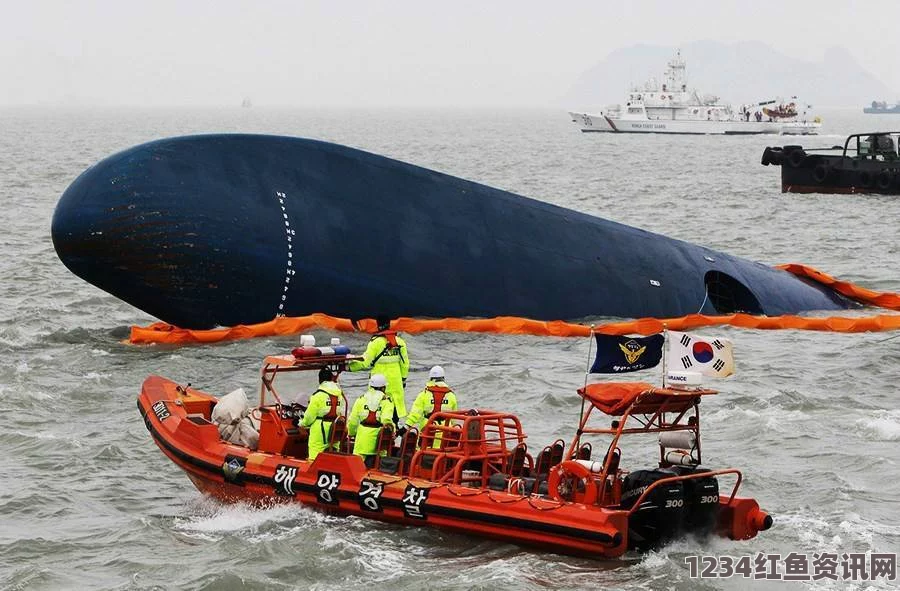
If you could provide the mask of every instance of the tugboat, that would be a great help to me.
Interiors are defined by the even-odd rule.
[[[885,101],[872,101],[871,106],[869,107],[864,107],[863,111],[867,114],[900,114],[900,99],[893,104],[889,104]]]
[[[737,469],[712,470],[701,467],[699,401],[717,392],[707,389],[658,388],[645,383],[593,383],[578,390],[582,410],[576,434],[568,445],[559,439],[532,456],[517,415],[483,408],[434,413],[420,432],[411,429],[397,440],[392,429],[383,426],[378,440],[380,455],[364,457],[349,453],[345,415],[334,418],[329,442],[341,451],[323,451],[310,462],[307,457],[307,435],[297,427],[298,407],[283,402],[275,388],[276,378],[284,374],[327,368],[337,375],[357,356],[324,350],[320,356],[308,357],[309,347],[295,349],[292,354],[267,356],[261,372],[260,405],[246,410],[259,428],[252,447],[224,441],[213,419],[219,398],[155,375],[146,379],[136,403],[149,431],[162,452],[183,470],[199,490],[223,501],[296,501],[331,514],[352,515],[412,526],[428,526],[540,548],[553,552],[594,557],[618,557],[629,549],[652,548],[687,532],[697,535],[713,533],[734,539],[749,539],[772,526],[772,519],[753,499],[736,496],[743,476]],[[659,464],[648,470],[627,471],[621,466],[623,437],[651,433],[659,447]],[[590,439],[599,435],[610,441],[599,458],[594,458]],[[722,478],[734,480],[729,490],[718,488]],[[589,424],[597,416],[608,417],[600,426]]]
[[[900,132],[873,132],[849,135],[843,146],[805,149],[798,145],[765,148],[760,164],[781,166],[782,192],[805,193],[872,193],[894,195],[900,194],[900,154],[897,149]],[[820,151],[842,153],[819,154]]]

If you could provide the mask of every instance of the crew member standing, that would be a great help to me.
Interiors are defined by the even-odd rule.
[[[309,429],[309,461],[314,460],[319,453],[326,450],[334,421],[345,413],[345,406],[343,393],[330,369],[324,368],[319,371],[319,383],[318,388],[311,396],[300,425]],[[338,451],[338,441],[332,447],[333,451]]]
[[[405,418],[407,414],[404,396],[404,389],[409,370],[410,362],[405,341],[399,335],[396,331],[390,330],[390,319],[380,316],[377,320],[378,331],[373,335],[367,347],[362,360],[351,361],[349,365],[349,371],[371,370],[371,376],[375,374],[382,374],[386,379],[387,383],[386,392],[390,397],[394,407],[393,422],[399,426],[399,420]]]
[[[421,431],[433,413],[444,411],[457,411],[457,400],[455,394],[445,381],[445,372],[441,366],[433,366],[429,373],[429,379],[425,387],[416,397],[406,422],[408,427],[414,427]],[[438,447],[441,439],[441,433],[437,433],[432,447]]]
[[[384,375],[375,373],[370,378],[368,390],[355,401],[348,419],[348,429],[350,436],[355,437],[353,453],[365,457],[375,455],[377,448],[379,431],[383,427],[393,429],[393,422],[394,408],[390,396],[386,394],[387,381]]]

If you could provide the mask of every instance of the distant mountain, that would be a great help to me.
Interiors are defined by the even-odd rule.
[[[713,41],[697,41],[679,47],[686,64],[688,86],[697,88],[704,94],[715,94],[724,101],[735,104],[755,102],[778,97],[798,96],[815,107],[830,106],[860,107],[883,97],[893,97],[897,94],[861,66],[844,47],[832,47],[826,50],[823,60],[818,62],[804,61],[787,56],[760,42],[750,41],[727,44]],[[676,47],[653,46],[642,44],[614,51],[580,76],[560,102],[567,108],[592,108],[622,101],[627,90],[634,85],[641,85],[652,76],[661,81],[667,63],[674,55]]]

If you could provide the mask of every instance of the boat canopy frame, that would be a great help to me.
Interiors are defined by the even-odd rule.
[[[271,355],[266,357],[261,372],[259,406],[266,406],[266,394],[270,392],[275,399],[277,407],[285,406],[275,388],[274,383],[278,374],[286,372],[309,371],[316,371],[324,368],[330,370],[336,376],[345,371],[350,361],[363,360],[363,356],[350,354],[340,355],[326,355],[311,357],[296,357],[292,354],[285,355]],[[344,394],[345,407],[347,401]]]
[[[856,158],[869,159],[875,160],[879,156],[892,155],[892,161],[896,162],[900,161],[900,154],[898,154],[898,147],[900,147],[900,131],[879,131],[864,133],[852,134],[847,137],[844,144],[842,156],[848,159],[848,152],[856,152]],[[881,138],[887,138],[891,140],[890,145],[879,146],[878,144]],[[851,144],[855,138],[855,146],[851,147]]]
[[[618,444],[623,435],[669,432],[688,432],[692,434],[693,446],[687,453],[693,461],[689,465],[696,466],[701,464],[700,412],[699,407],[702,397],[718,394],[716,390],[701,388],[661,388],[642,382],[589,383],[577,391],[582,399],[581,414],[578,427],[566,454],[566,458],[575,459],[580,448],[582,436],[586,434],[612,435],[597,482],[603,483],[618,470],[620,452]],[[737,477],[727,504],[731,504],[742,482],[742,473],[736,469],[730,468],[675,476],[658,480],[646,488],[631,508],[629,515],[637,510],[645,498],[657,487],[672,482],[733,473]],[[616,417],[609,427],[588,427],[595,410],[609,417]],[[668,467],[678,465],[666,460],[666,445],[659,441],[660,467]],[[599,486],[598,505],[609,504],[609,495],[615,495],[604,486]]]

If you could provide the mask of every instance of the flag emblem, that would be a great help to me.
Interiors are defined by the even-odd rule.
[[[620,343],[619,346],[625,357],[628,364],[634,364],[641,356],[645,352],[647,348],[644,344],[644,347],[633,339],[623,344]]]
[[[694,343],[692,349],[693,357],[700,363],[706,363],[712,360],[714,356],[712,346],[708,342],[699,341]]]
[[[661,333],[645,337],[634,337],[610,335],[595,333],[597,352],[594,363],[590,369],[590,373],[609,373],[632,372],[652,368],[660,363],[665,339]]]

